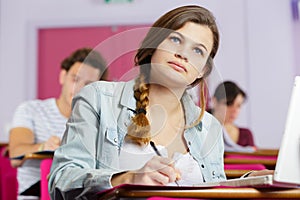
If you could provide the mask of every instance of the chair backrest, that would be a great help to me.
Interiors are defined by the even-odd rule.
[[[41,172],[41,200],[50,200],[50,197],[48,189],[48,175],[49,175],[52,163],[52,158],[42,159],[40,166]]]
[[[0,199],[5,200],[16,200],[17,198],[18,183],[17,182],[17,170],[11,166],[10,161],[6,153],[5,153],[7,150],[7,146],[2,146],[0,152]]]

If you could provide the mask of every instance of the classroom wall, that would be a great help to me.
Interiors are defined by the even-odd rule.
[[[200,4],[211,10],[215,15],[220,28],[221,38],[220,49],[215,59],[215,69],[209,80],[211,94],[216,84],[225,79],[235,80],[248,93],[249,99],[243,108],[238,124],[250,127],[253,132],[258,146],[268,148],[279,147],[284,125],[294,75],[299,72],[295,50],[296,34],[295,33],[298,22],[293,21],[291,11],[291,5],[289,0],[228,0],[224,1],[212,0],[190,0],[188,4]],[[167,11],[178,6],[187,4],[185,0],[135,0],[130,3],[107,4],[100,0],[46,0],[42,1],[36,0],[16,0],[12,1],[0,0],[0,91],[2,95],[0,113],[0,141],[7,141],[8,137],[7,129],[16,106],[22,101],[35,98],[37,94],[37,51],[38,47],[37,34],[38,28],[105,26],[150,24]]]

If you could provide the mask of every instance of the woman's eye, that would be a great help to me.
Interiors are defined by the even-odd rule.
[[[178,37],[172,36],[171,35],[170,40],[173,42],[179,44],[181,41]]]
[[[203,55],[203,51],[199,48],[195,48],[194,51],[197,55],[198,54]]]

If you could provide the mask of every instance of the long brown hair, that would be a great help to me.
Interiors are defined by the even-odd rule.
[[[194,125],[198,124],[201,120],[204,114],[205,109],[204,94],[204,79],[209,75],[212,70],[213,64],[213,59],[217,52],[219,45],[219,32],[214,17],[210,11],[202,7],[194,5],[185,6],[179,7],[168,12],[161,17],[153,24],[137,52],[135,59],[135,65],[140,67],[140,76],[137,78],[134,89],[134,96],[136,100],[136,106],[135,115],[132,119],[132,122],[128,128],[128,132],[127,136],[132,140],[141,145],[149,142],[151,138],[150,131],[150,125],[146,115],[146,109],[149,103],[148,97],[150,84],[149,83],[149,77],[151,66],[151,59],[153,54],[161,42],[172,32],[181,28],[188,22],[192,22],[209,27],[213,35],[213,46],[208,59],[204,68],[204,72],[203,77],[195,80],[190,86],[192,87],[200,83],[201,89],[201,98],[202,102],[201,107],[201,112]]]

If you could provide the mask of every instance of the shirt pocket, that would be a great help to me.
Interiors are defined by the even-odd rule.
[[[118,146],[118,134],[116,129],[108,128],[107,129],[105,134],[106,140],[106,141],[110,143],[111,145]]]
[[[111,167],[113,168],[118,166],[118,154],[119,150],[118,145],[118,135],[116,130],[107,128],[105,131],[104,137],[101,141],[100,147],[98,152],[98,156],[97,158],[100,165],[100,166]]]

